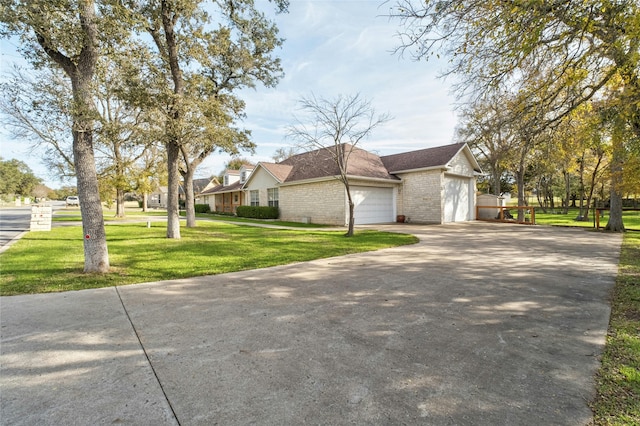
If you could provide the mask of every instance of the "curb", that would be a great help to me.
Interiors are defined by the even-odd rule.
[[[28,231],[23,231],[16,236],[6,244],[0,247],[0,254],[7,250],[9,248],[16,242],[24,236]]]

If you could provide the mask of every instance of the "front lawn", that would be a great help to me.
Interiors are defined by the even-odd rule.
[[[579,209],[571,208],[567,214],[555,213],[543,213],[541,209],[536,208],[536,225],[570,226],[592,228],[594,227],[593,212],[590,211],[590,220],[586,221],[579,221],[575,220],[579,213]],[[640,211],[623,211],[623,222],[626,229],[633,230],[640,230]],[[600,218],[600,225],[602,229],[607,225],[609,211],[604,211],[605,216]],[[515,210],[512,210],[512,214],[515,214]]]
[[[76,290],[223,273],[267,267],[415,243],[418,239],[411,235],[370,231],[357,231],[353,238],[344,237],[344,231],[287,230],[235,225],[212,221],[199,221],[197,228],[181,227],[181,240],[166,239],[166,222],[152,223],[150,228],[144,223],[108,225],[106,229],[112,272],[104,275],[83,275],[83,230],[78,226],[53,228],[51,232],[30,232],[8,250],[0,255],[0,295],[9,295]]]

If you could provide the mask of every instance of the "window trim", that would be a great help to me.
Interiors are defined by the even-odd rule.
[[[260,205],[259,200],[259,190],[250,190],[249,193],[249,197],[250,201],[249,205],[252,206],[258,206]],[[255,201],[254,199],[255,197]]]
[[[271,207],[279,207],[279,191],[277,187],[273,187],[275,188],[269,188],[267,189],[268,201],[268,206]]]

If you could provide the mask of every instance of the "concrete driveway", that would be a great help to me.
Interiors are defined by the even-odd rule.
[[[609,317],[608,295],[615,278],[622,236],[581,230],[486,223],[467,223],[439,226],[393,225],[389,229],[416,233],[422,240],[417,245],[252,271],[215,276],[75,292],[1,298],[1,420],[3,424],[267,425],[342,424],[393,425],[409,424],[454,425],[584,425],[592,418],[588,403],[594,395],[594,375],[598,367]]]

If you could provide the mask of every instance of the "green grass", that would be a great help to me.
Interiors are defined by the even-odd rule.
[[[628,232],[624,237],[616,282],[611,301],[612,309],[605,351],[602,358],[602,365],[597,377],[597,396],[592,405],[594,416],[594,425],[600,426],[625,425],[640,425],[640,233]]]
[[[242,226],[212,221],[200,221],[196,228],[181,227],[181,240],[166,239],[166,223],[153,223],[149,229],[145,223],[108,225],[106,229],[112,273],[91,275],[83,274],[83,243],[81,226],[55,228],[48,232],[30,232],[8,250],[0,255],[0,295],[9,295],[76,290],[223,273],[271,266],[373,250],[418,242],[416,237],[410,235],[358,230],[353,238],[345,238],[343,232],[288,230]]]
[[[590,214],[590,221],[578,221],[574,219],[579,215],[579,209],[571,208],[568,214],[543,213],[541,209],[536,208],[536,225],[570,226],[592,228],[593,228],[594,224],[592,211]],[[623,222],[626,229],[635,230],[640,230],[640,211],[625,211],[623,214]],[[603,229],[606,226],[608,218],[608,212],[604,212],[606,216],[600,218],[600,225]],[[515,215],[515,210],[511,213]],[[560,209],[556,209],[556,211],[560,211]]]
[[[326,225],[312,224],[308,224],[297,222],[289,222],[274,220],[262,220],[236,217],[234,216],[213,214],[197,213],[196,217],[201,219],[243,223],[256,223],[290,227],[301,228],[324,228],[329,227]],[[110,221],[144,220],[148,217],[166,217],[166,210],[151,210],[147,212],[143,212],[139,209],[131,209],[127,208],[125,212],[126,216],[122,218],[115,217],[115,210],[104,209],[104,220]],[[56,211],[52,219],[53,222],[81,222],[82,219],[78,208],[66,208],[68,209]],[[184,217],[185,212],[181,210],[180,214]]]

